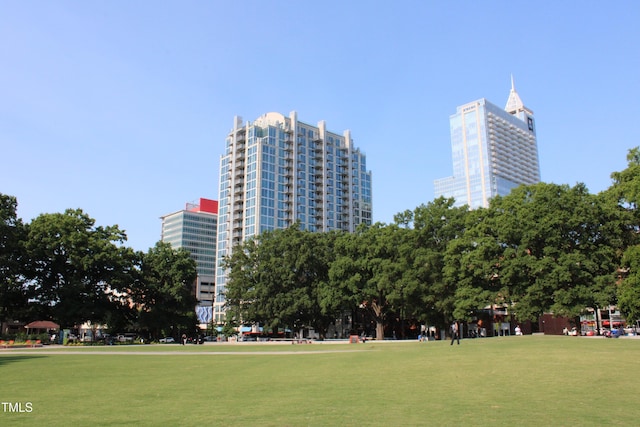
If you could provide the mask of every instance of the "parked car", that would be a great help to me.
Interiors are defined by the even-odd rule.
[[[174,338],[170,337],[166,337],[159,340],[160,343],[174,343],[176,342]]]
[[[565,335],[573,336],[577,336],[579,335],[578,331],[576,327],[572,327],[570,331],[566,328],[564,328],[563,333]]]
[[[135,337],[135,335],[126,333],[127,334],[120,334],[117,336],[117,340],[120,342],[133,342]]]
[[[605,337],[610,338],[617,338],[623,335],[624,335],[624,330],[621,328],[617,328],[619,329],[606,330],[604,334]]]
[[[217,341],[217,337],[213,336],[205,336],[203,340],[209,342],[215,342]]]

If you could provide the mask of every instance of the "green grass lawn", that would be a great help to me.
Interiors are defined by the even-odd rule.
[[[486,426],[534,426],[637,425],[640,419],[640,381],[636,378],[640,367],[640,339],[595,339],[568,337],[525,336],[466,340],[459,346],[446,342],[286,345],[255,344],[190,346],[164,345],[99,348],[34,349],[25,354],[0,350],[0,402],[31,402],[32,412],[10,413],[0,405],[0,425],[66,426],[71,425],[167,425],[282,426],[391,426],[424,425]]]

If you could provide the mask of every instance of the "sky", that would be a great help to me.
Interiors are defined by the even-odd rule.
[[[0,0],[0,193],[18,198],[18,216],[26,223],[41,214],[79,208],[96,220],[96,226],[118,225],[129,236],[126,245],[145,252],[161,238],[161,216],[181,209],[200,198],[218,199],[219,160],[236,115],[251,122],[267,112],[298,113],[299,120],[314,125],[323,120],[330,131],[340,134],[349,128],[355,145],[367,154],[367,166],[373,174],[373,220],[390,224],[395,214],[434,200],[434,180],[452,175],[449,118],[460,105],[482,98],[500,106],[506,105],[513,77],[518,94],[535,115],[542,182],[572,185],[583,183],[595,194],[611,186],[611,173],[625,169],[628,150],[640,145],[640,24],[640,2],[470,1],[287,1],[283,0],[201,1],[24,2]]]

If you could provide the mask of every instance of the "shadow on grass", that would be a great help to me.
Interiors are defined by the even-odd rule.
[[[45,356],[37,355],[39,356],[21,355],[4,355],[0,354],[0,368],[16,362],[22,362],[31,360],[44,358]]]

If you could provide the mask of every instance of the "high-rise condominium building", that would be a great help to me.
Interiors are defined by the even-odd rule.
[[[215,321],[223,321],[225,284],[227,271],[220,265],[225,255],[229,255],[235,245],[264,231],[286,228],[297,221],[302,229],[317,232],[336,230],[352,231],[361,223],[371,224],[372,215],[371,172],[366,169],[366,156],[354,147],[349,130],[340,135],[328,131],[323,120],[315,126],[298,121],[297,114],[293,112],[287,117],[278,113],[267,113],[251,123],[243,123],[241,118],[235,117],[233,128],[226,139],[225,152],[220,161],[220,175],[218,231],[217,243],[216,300],[214,311]]]
[[[185,209],[161,217],[162,223],[162,241],[169,243],[174,249],[183,248],[187,250],[196,263],[197,269],[197,278],[194,289],[195,295],[197,300],[196,313],[200,322],[204,324],[211,322],[215,290],[216,246],[218,207],[218,201],[201,198],[199,204],[187,203]]]
[[[496,195],[505,196],[514,188],[522,184],[530,185],[540,182],[540,175],[535,125],[533,112],[524,105],[515,89],[512,78],[512,85],[507,104],[504,110],[482,99],[457,107],[456,114],[450,116],[451,141],[453,164],[453,176],[435,180],[435,196],[454,197],[456,206],[467,205],[471,208],[488,207],[490,199]]]

